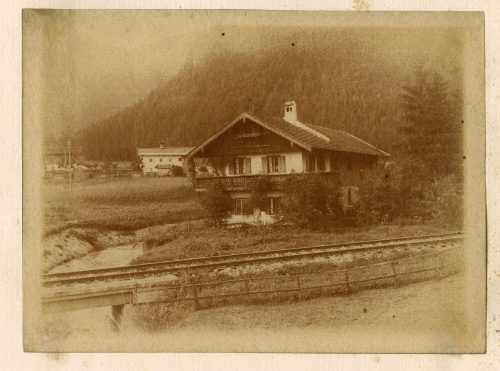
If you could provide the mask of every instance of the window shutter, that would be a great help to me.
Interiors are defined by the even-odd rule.
[[[247,174],[251,174],[251,158],[245,158],[244,161],[244,173]]]
[[[267,174],[268,173],[267,158],[268,157],[262,157],[262,172],[263,174]]]
[[[234,160],[229,163],[229,175],[234,175],[235,173],[235,162]]]
[[[323,156],[319,156],[317,157],[318,165],[318,171],[325,171],[325,158]]]
[[[279,156],[279,172],[281,173],[285,173],[286,171],[285,160],[285,156]]]

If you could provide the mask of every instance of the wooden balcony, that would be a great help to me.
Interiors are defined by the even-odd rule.
[[[302,174],[270,174],[264,175],[260,174],[228,176],[208,177],[195,177],[195,191],[202,191],[216,184],[222,185],[225,190],[232,191],[246,191],[251,190],[253,184],[260,179],[267,178],[270,185],[269,191],[283,190],[283,183],[290,178],[299,175],[307,175],[307,173]],[[317,174],[333,181],[339,181],[339,172],[322,172],[320,173],[310,173],[313,174]]]

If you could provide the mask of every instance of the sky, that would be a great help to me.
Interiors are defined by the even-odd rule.
[[[99,121],[146,97],[152,89],[168,81],[187,63],[200,63],[212,53],[231,52],[257,53],[262,50],[275,47],[261,30],[278,30],[283,35],[280,42],[291,43],[310,28],[345,27],[356,26],[366,28],[366,37],[387,63],[399,63],[420,57],[426,61],[437,64],[461,56],[453,46],[455,42],[453,28],[457,23],[456,19],[429,19],[416,24],[414,19],[393,15],[390,19],[377,17],[363,18],[361,23],[359,14],[348,13],[338,14],[318,12],[193,11],[79,10],[30,10],[23,13],[23,36],[25,41],[23,51],[25,67],[37,63],[41,84],[36,85],[42,100],[42,121],[47,134],[60,135],[69,131],[75,132],[89,124]],[[24,74],[24,88],[35,88],[29,83],[33,76]],[[384,30],[382,38],[371,35],[370,27],[374,30]]]

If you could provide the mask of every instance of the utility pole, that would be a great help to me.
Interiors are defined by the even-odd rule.
[[[68,153],[69,171],[69,180],[70,196],[72,192],[72,171],[71,154],[71,141],[72,140],[68,139]]]

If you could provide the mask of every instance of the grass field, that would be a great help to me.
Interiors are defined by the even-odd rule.
[[[133,178],[92,179],[87,181],[74,183],[71,194],[67,183],[43,183],[45,226],[47,234],[53,233],[64,228],[69,225],[73,226],[95,228],[102,230],[134,230],[153,225],[171,223],[202,218],[204,213],[196,199],[195,194],[188,178],[184,177],[139,177]]]
[[[45,232],[47,236],[57,235],[52,244],[47,244],[45,255],[57,256],[56,262],[51,262],[50,266],[74,257],[74,246],[67,240],[76,241],[72,233],[66,240],[62,232],[71,232],[68,228],[81,228],[80,234],[102,236],[111,231],[119,232],[124,235],[114,243],[97,244],[84,240],[90,243],[94,250],[105,248],[118,244],[123,238],[144,244],[146,252],[131,263],[150,262],[201,256],[229,254],[295,247],[414,235],[430,234],[444,232],[441,228],[430,225],[391,225],[372,227],[368,229],[358,228],[347,229],[342,232],[320,232],[283,225],[258,226],[237,228],[217,228],[207,225],[203,210],[188,178],[184,177],[136,177],[129,178],[93,179],[73,184],[71,195],[67,183],[44,183],[45,207]]]
[[[358,228],[349,229],[342,232],[317,232],[290,226],[271,225],[229,229],[208,227],[201,221],[193,221],[178,224],[175,228],[161,226],[150,228],[148,233],[144,238],[147,251],[144,255],[136,259],[134,263],[150,262],[201,256],[206,256],[271,250],[305,246],[397,237],[438,233],[445,232],[440,228],[429,225],[390,225],[368,228],[370,229]]]

